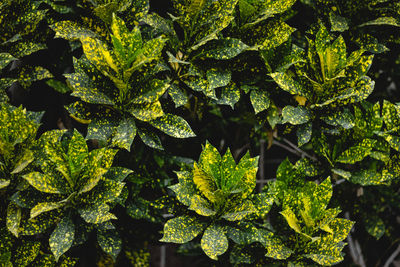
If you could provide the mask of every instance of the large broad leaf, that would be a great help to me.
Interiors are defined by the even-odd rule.
[[[22,216],[21,212],[21,208],[12,202],[10,202],[7,208],[7,212],[6,223],[7,229],[17,237],[18,237],[19,232],[19,228]]]
[[[228,247],[228,240],[224,232],[224,228],[216,224],[213,224],[207,228],[204,232],[203,236],[201,240],[201,246],[206,255],[210,257],[211,259],[218,260],[217,256],[221,255],[227,251]]]
[[[22,244],[16,248],[16,249],[13,253],[13,258],[15,266],[19,266],[23,267],[27,266],[32,262],[33,262],[38,255],[40,251],[40,242],[22,240]]]
[[[97,239],[98,243],[102,249],[103,251],[112,256],[114,260],[116,259],[122,248],[122,240],[117,230],[116,229],[112,229],[108,230],[99,229],[97,232]]]
[[[210,58],[218,60],[225,60],[230,59],[235,57],[244,51],[249,47],[239,39],[231,38],[224,38],[222,39],[212,40],[198,50],[193,59],[198,58]]]
[[[309,111],[305,107],[301,106],[295,107],[289,105],[284,107],[282,111],[283,123],[287,123],[288,122],[294,125],[296,125],[303,124],[307,122],[311,119],[311,115]]]
[[[51,235],[49,241],[50,248],[57,262],[61,255],[62,255],[69,250],[73,243],[75,234],[75,227],[70,217],[66,216],[59,223]]]
[[[173,137],[179,138],[183,138],[194,137],[195,135],[194,133],[187,122],[182,118],[178,116],[171,114],[165,114],[165,115],[154,120],[149,122],[152,126],[169,135]]]
[[[66,185],[57,180],[57,177],[55,177],[38,172],[32,172],[23,176],[23,177],[27,182],[38,190],[42,192],[56,194],[61,194],[66,192],[66,187],[68,188]]]
[[[190,241],[200,234],[206,227],[208,225],[205,223],[200,221],[195,217],[185,215],[179,217],[168,220],[164,227],[164,237],[159,241],[165,242],[169,242],[182,244]]]
[[[354,164],[354,163],[362,160],[371,153],[372,150],[376,142],[376,140],[370,139],[364,139],[363,141],[356,145],[351,147],[342,153],[336,160],[337,162]]]

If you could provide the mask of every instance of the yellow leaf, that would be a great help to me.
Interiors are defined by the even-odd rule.
[[[308,99],[304,97],[299,95],[295,95],[297,96],[294,96],[295,100],[297,101],[299,105],[304,106],[307,100]]]

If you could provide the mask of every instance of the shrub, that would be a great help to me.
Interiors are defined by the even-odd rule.
[[[381,0],[349,1],[297,0],[172,0],[48,1],[5,0],[0,5],[0,261],[2,266],[157,266],[157,248],[173,248],[182,264],[252,266],[299,266],[330,265],[389,266],[399,258],[399,230],[400,110],[399,105],[400,67],[400,4],[395,1]]]

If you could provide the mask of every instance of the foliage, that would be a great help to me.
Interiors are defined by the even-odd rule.
[[[388,266],[398,261],[400,199],[399,195],[400,145],[400,3],[387,0],[218,0],[82,0],[70,1],[34,0],[4,0],[0,6],[0,266],[158,266],[156,251],[161,245],[169,253],[176,248],[180,265],[291,266],[339,265],[344,266]]]

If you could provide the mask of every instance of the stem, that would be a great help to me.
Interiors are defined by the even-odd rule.
[[[385,263],[383,267],[389,267],[389,265],[393,262],[400,252],[400,245],[399,245],[396,250],[392,253]]]

